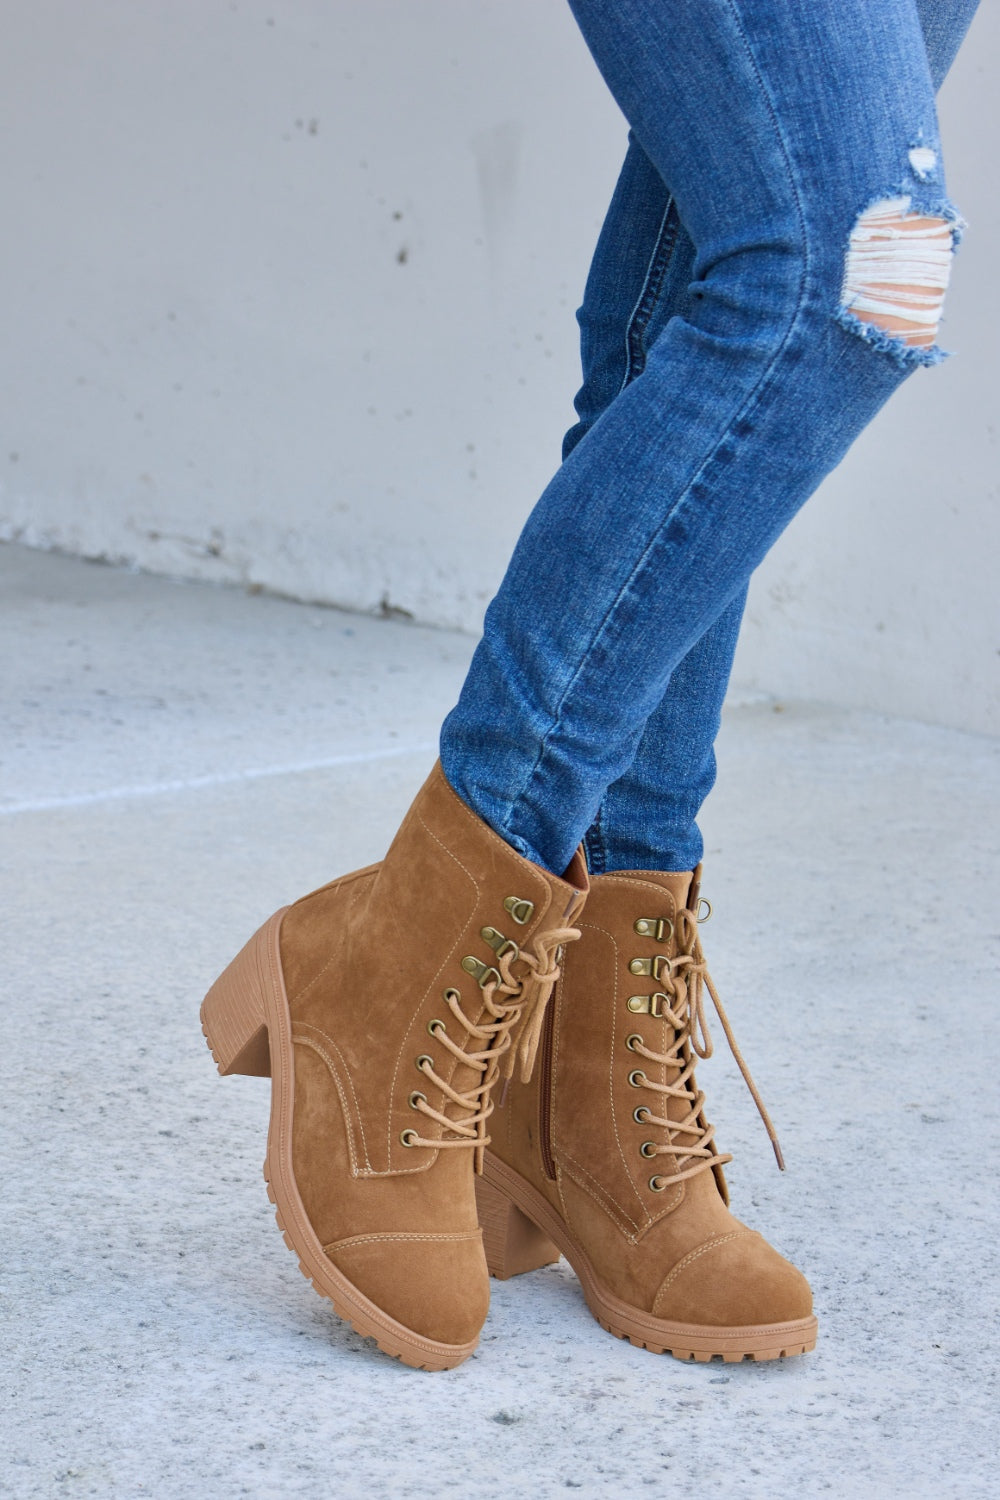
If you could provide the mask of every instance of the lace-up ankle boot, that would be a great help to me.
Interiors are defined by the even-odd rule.
[[[483,1159],[494,1084],[520,1060],[522,1077],[530,1073],[545,1006],[558,973],[558,953],[580,933],[572,925],[588,885],[582,855],[559,880],[513,851],[456,796],[437,766],[420,792],[382,863],[345,876],[274,914],[210,989],[202,1008],[203,1030],[221,1072],[271,1075],[272,1099],[265,1173],[279,1226],[305,1274],[353,1327],[408,1364],[432,1370],[453,1367],[473,1352],[488,1306],[488,1280],[472,1180]]]
[[[493,1120],[493,1141],[477,1190],[490,1271],[502,1278],[546,1264],[564,1253],[577,1273],[591,1312],[607,1330],[646,1348],[688,1359],[762,1360],[812,1349],[817,1331],[805,1278],[761,1237],[730,1214],[722,1165],[732,1157],[719,1154],[695,1077],[695,1063],[712,1052],[702,1005],[706,987],[782,1163],[774,1133],[707,973],[698,938],[699,870],[694,873],[628,873],[594,877],[580,940],[569,953],[542,1031],[540,1064],[530,1085],[512,1084]]]

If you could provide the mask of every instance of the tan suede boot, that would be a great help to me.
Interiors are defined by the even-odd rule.
[[[518,855],[456,797],[437,766],[419,793],[382,864],[343,877],[278,912],[260,929],[210,990],[202,1007],[203,1029],[221,1072],[272,1076],[272,1103],[265,1174],[279,1225],[306,1275],[352,1326],[410,1365],[434,1370],[455,1366],[473,1352],[488,1305],[488,1280],[474,1198],[474,1165],[482,1163],[493,1084],[519,1058],[527,1077],[562,946],[580,935],[571,924],[583,903],[588,877],[580,854],[560,880]]]
[[[686,1359],[764,1360],[813,1348],[817,1329],[805,1278],[759,1235],[731,1216],[720,1157],[694,1076],[694,1063],[711,1052],[702,1009],[703,984],[707,982],[731,1045],[774,1141],[769,1120],[743,1064],[705,968],[697,934],[699,870],[692,874],[638,872],[594,877],[579,943],[571,950],[545,1019],[539,1067],[530,1085],[511,1084],[492,1123],[493,1142],[476,1189],[491,1274],[503,1278],[554,1261],[562,1251],[576,1271],[590,1309],[605,1329],[638,1345]]]

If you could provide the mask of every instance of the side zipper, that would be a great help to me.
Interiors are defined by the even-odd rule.
[[[544,1020],[538,1065],[539,1071],[539,1140],[543,1169],[547,1178],[553,1182],[557,1180],[551,1137],[551,1104],[553,1081],[553,1067],[555,1012],[558,997],[559,987],[557,982],[550,997]]]

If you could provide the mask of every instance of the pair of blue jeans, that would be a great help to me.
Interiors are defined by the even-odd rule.
[[[580,313],[584,380],[561,466],[527,521],[484,628],[457,705],[441,729],[441,765],[457,793],[517,851],[558,874],[584,838],[591,870],[693,868],[703,853],[696,815],[716,776],[713,747],[751,573],[805,500],[910,371],[941,357],[859,322],[843,305],[845,253],[854,224],[872,204],[905,197],[910,211],[959,223],[945,195],[934,96],[976,8],[971,0],[812,0],[804,6],[777,0],[570,0],[578,23],[631,129],[627,157],[598,245]]]

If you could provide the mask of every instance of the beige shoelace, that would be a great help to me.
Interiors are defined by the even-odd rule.
[[[720,1154],[714,1144],[715,1127],[698,1122],[706,1100],[693,1079],[697,1060],[709,1058],[714,1053],[704,1011],[704,988],[708,989],[729,1046],[766,1129],[780,1169],[784,1171],[784,1159],[771,1119],[739,1048],[727,1016],[707,968],[698,934],[698,919],[693,911],[684,909],[677,913],[674,926],[679,951],[673,959],[666,959],[656,973],[665,1004],[657,1014],[675,1030],[675,1041],[666,1053],[655,1052],[636,1038],[631,1044],[631,1050],[648,1061],[678,1071],[673,1083],[658,1083],[643,1072],[641,1086],[665,1097],[684,1101],[690,1108],[679,1122],[645,1111],[642,1122],[667,1130],[669,1144],[647,1143],[643,1154],[651,1158],[662,1155],[674,1156],[679,1170],[658,1181],[665,1187],[732,1160],[731,1154]]]
[[[485,1125],[494,1107],[491,1096],[493,1085],[503,1076],[510,1079],[520,1058],[522,1082],[529,1081],[536,1058],[546,1007],[560,972],[559,961],[564,945],[581,937],[579,929],[565,926],[539,935],[531,950],[513,947],[496,955],[491,971],[498,977],[488,979],[479,992],[489,1019],[476,1024],[462,1011],[459,992],[452,988],[443,993],[446,1005],[465,1035],[455,1041],[443,1025],[434,1029],[434,1036],[458,1062],[476,1069],[480,1080],[466,1093],[455,1089],[439,1075],[429,1057],[418,1064],[430,1084],[444,1093],[446,1101],[459,1113],[459,1117],[435,1108],[421,1095],[413,1107],[447,1131],[453,1138],[425,1138],[410,1130],[408,1145],[434,1148],[475,1148],[475,1170],[481,1171],[484,1151],[489,1142]],[[520,978],[512,972],[515,962],[528,968]]]

